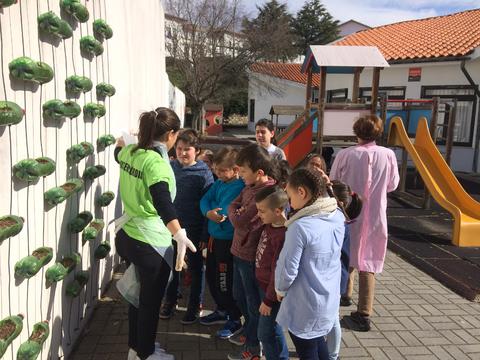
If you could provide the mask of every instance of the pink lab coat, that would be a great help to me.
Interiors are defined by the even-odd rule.
[[[360,215],[355,222],[350,225],[350,266],[361,271],[380,273],[383,269],[388,237],[387,218],[386,214],[387,206],[387,193],[395,190],[398,185],[399,179],[396,157],[393,151],[381,146],[377,146],[374,141],[366,144],[353,146],[342,150],[336,156],[330,172],[330,179],[342,181],[350,186],[352,190],[360,195],[363,201],[363,207]]]

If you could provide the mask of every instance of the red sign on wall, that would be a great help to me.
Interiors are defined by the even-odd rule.
[[[420,67],[416,67],[414,68],[409,68],[408,81],[410,82],[417,81],[421,81],[421,74],[422,68]]]

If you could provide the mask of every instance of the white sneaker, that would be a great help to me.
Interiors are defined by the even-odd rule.
[[[130,348],[128,352],[128,355],[127,360],[136,360],[137,358],[137,354],[135,350],[131,348]]]
[[[156,342],[155,343],[155,348],[154,353],[149,356],[146,360],[175,360],[175,358],[173,354],[168,354],[164,349],[160,347],[160,343]],[[137,355],[136,351],[132,349],[130,349],[128,355],[128,360],[140,360],[140,359]],[[132,356],[134,357],[129,357]]]

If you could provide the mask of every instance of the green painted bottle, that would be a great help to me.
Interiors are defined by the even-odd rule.
[[[12,342],[21,332],[23,328],[23,322],[24,314],[19,314],[17,315],[9,316],[0,321],[0,358],[3,356],[8,347]]]
[[[27,341],[21,344],[17,352],[17,360],[36,360],[42,349],[43,344],[49,336],[50,332],[49,325],[48,321],[44,321],[34,324],[32,333]]]

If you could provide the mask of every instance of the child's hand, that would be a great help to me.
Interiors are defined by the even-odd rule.
[[[222,210],[222,208],[216,208],[211,210],[206,213],[206,217],[210,220],[215,222],[216,223],[220,223],[226,220],[226,216],[218,214],[218,211]]]
[[[125,146],[125,142],[123,138],[124,137],[119,137],[116,142],[116,146],[119,147],[123,147]]]
[[[259,308],[259,313],[264,316],[270,316],[271,314],[271,310],[272,308],[268,306],[263,302],[262,302]]]
[[[281,295],[277,293],[277,301],[280,302],[282,301],[284,297]]]

